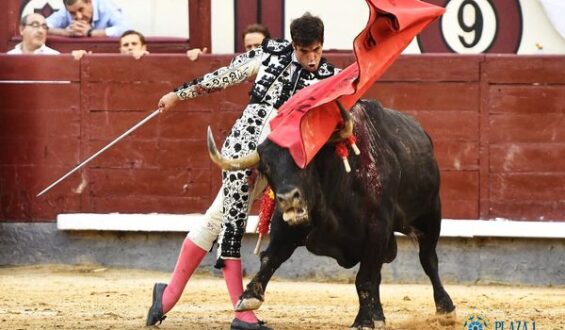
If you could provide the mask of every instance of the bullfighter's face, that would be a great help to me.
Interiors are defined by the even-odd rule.
[[[293,42],[294,52],[296,57],[298,61],[304,69],[310,72],[314,72],[318,70],[320,63],[322,55],[323,46],[321,42],[317,41],[307,46],[295,44]]]

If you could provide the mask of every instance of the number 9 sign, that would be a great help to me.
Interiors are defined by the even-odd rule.
[[[422,53],[445,52],[467,54],[490,53],[517,53],[522,37],[522,15],[519,0],[427,0],[427,2],[445,7],[446,11],[442,17],[434,22],[417,37],[418,44]]]

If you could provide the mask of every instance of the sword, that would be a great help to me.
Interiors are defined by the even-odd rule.
[[[117,138],[109,143],[104,147],[93,155],[78,165],[66,174],[36,195],[37,198],[46,192],[72,174],[78,170],[98,156],[106,150],[121,140],[135,130],[160,113],[161,109],[157,109],[142,120],[138,123],[125,132]]]

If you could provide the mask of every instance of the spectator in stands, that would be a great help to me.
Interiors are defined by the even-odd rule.
[[[127,30],[121,37],[119,42],[121,47],[119,49],[121,54],[131,54],[135,59],[139,59],[144,55],[148,54],[146,42],[144,35],[139,32],[132,30]]]
[[[265,38],[270,38],[270,34],[268,28],[261,24],[252,24],[247,26],[242,36],[244,45],[246,51],[259,47]]]
[[[129,27],[129,23],[119,7],[111,0],[63,0],[65,10],[59,10],[47,18],[47,24],[49,27],[49,34],[72,37],[120,37]]]
[[[14,49],[8,51],[8,54],[45,54],[50,55],[59,54],[59,52],[46,46],[45,44],[47,36],[48,27],[45,19],[41,14],[31,13],[22,17],[20,24],[19,30],[22,37],[22,42],[16,45]]]
[[[145,36],[141,33],[137,31],[133,30],[127,30],[121,35],[119,42],[119,49],[121,54],[131,54],[135,59],[139,59],[143,56],[150,53],[148,52]],[[199,49],[195,48],[187,51],[187,56],[191,61],[195,61],[198,59],[199,55],[206,52],[208,48]],[[84,50],[73,50],[72,53],[73,57],[78,60],[82,58],[85,54],[90,54],[91,52]]]

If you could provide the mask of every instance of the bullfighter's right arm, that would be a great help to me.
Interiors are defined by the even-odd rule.
[[[244,81],[248,78],[257,74],[262,62],[263,52],[261,48],[257,48],[246,53],[241,54],[235,57],[227,67],[222,67],[214,71],[192,81],[187,83],[174,90],[180,100],[184,100],[210,93],[235,85]]]

